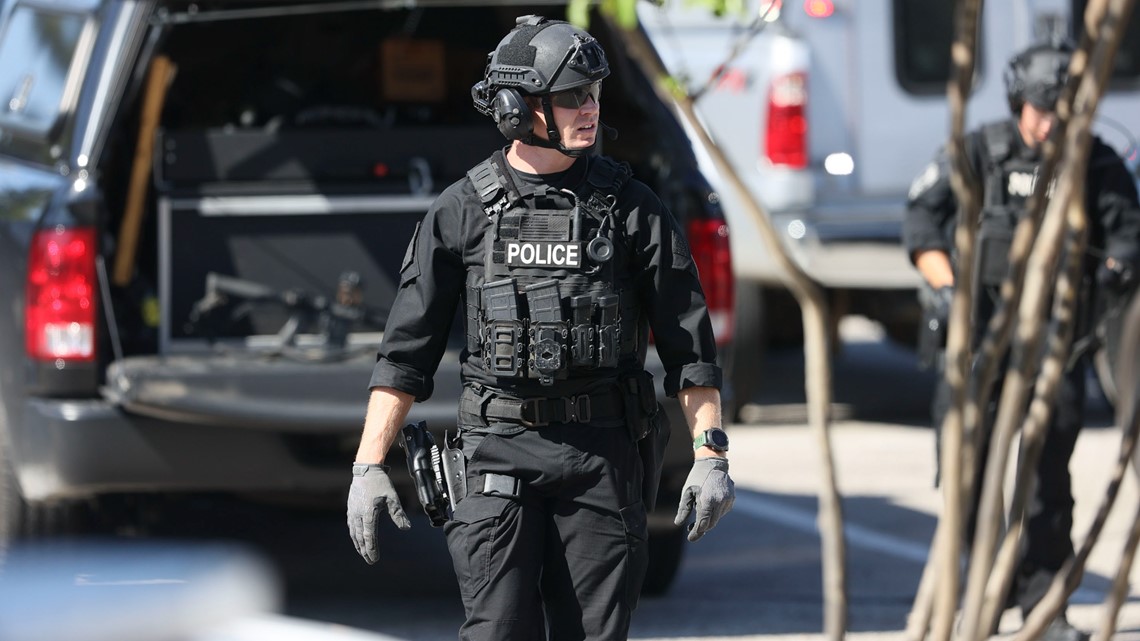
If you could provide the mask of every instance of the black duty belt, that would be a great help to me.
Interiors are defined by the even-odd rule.
[[[615,386],[605,390],[562,397],[542,397],[521,399],[503,395],[490,390],[483,391],[482,395],[470,388],[465,389],[461,402],[461,409],[465,412],[476,415],[488,422],[507,422],[518,423],[530,428],[540,427],[555,423],[586,423],[599,420],[611,420],[624,418],[624,404],[620,390]]]

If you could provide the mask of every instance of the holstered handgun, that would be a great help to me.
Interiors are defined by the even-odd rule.
[[[406,425],[401,431],[400,445],[404,450],[409,473],[415,484],[419,500],[433,527],[440,527],[451,518],[451,507],[447,495],[439,480],[443,475],[441,455],[431,434],[427,429],[424,420],[420,422]]]

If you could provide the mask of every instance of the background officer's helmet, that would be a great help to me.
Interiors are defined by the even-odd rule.
[[[1068,77],[1068,70],[1073,48],[1068,42],[1051,42],[1035,44],[1011,59],[1004,73],[1004,78],[1010,110],[1015,115],[1019,114],[1024,103],[1028,102],[1037,108],[1046,111],[1054,111],[1061,91]]]
[[[530,113],[523,100],[523,95],[542,96],[594,83],[608,76],[610,72],[603,49],[597,41],[586,32],[564,21],[550,20],[540,16],[530,15],[518,18],[515,27],[489,55],[484,79],[472,87],[472,96],[475,107],[480,113],[491,116],[507,139],[521,140],[530,144],[542,144],[533,134]],[[552,143],[559,142],[555,131],[549,138]],[[544,108],[549,109],[549,100],[543,100]],[[549,114],[547,119],[552,127],[553,119]]]

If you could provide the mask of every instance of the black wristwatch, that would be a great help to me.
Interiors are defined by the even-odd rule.
[[[697,436],[694,440],[692,449],[697,450],[704,446],[706,446],[717,452],[727,452],[729,448],[729,441],[727,433],[721,427],[715,427],[706,430]]]

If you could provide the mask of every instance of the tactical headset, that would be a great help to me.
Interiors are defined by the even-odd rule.
[[[495,93],[490,106],[490,115],[501,133],[509,140],[522,140],[533,134],[533,115],[531,109],[520,92],[513,88],[501,88]]]
[[[588,153],[590,149],[571,150],[563,147],[554,121],[551,94],[593,83],[609,76],[609,67],[600,44],[589,34],[563,21],[550,20],[540,16],[530,15],[517,18],[516,26],[489,55],[484,79],[473,86],[471,92],[474,105],[477,111],[492,118],[501,133],[509,140],[518,140],[528,144],[555,149],[574,158]],[[533,134],[534,118],[523,94],[539,97],[546,117],[548,139],[543,139]]]

